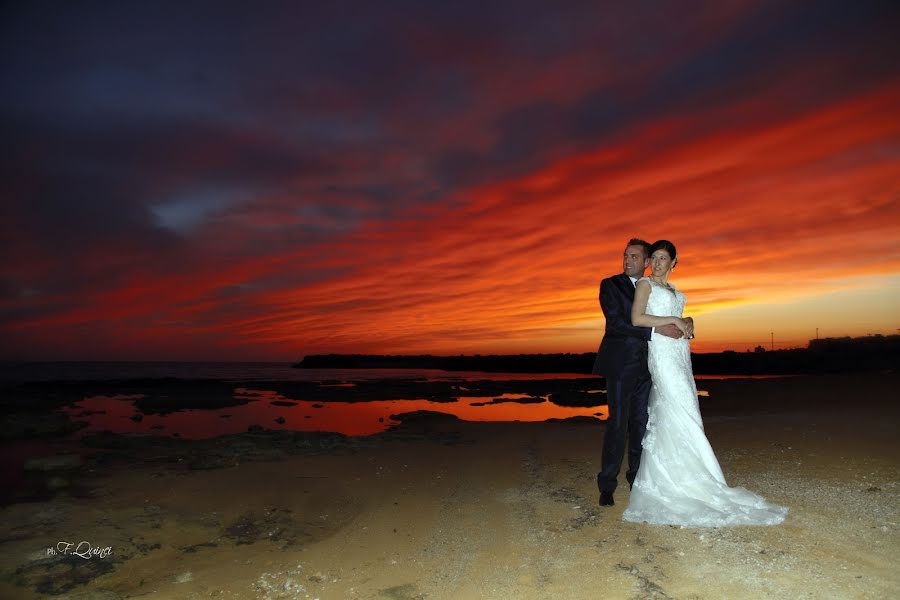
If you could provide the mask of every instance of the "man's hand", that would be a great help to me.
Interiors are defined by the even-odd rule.
[[[677,339],[683,337],[683,334],[679,328],[673,324],[666,324],[668,325],[659,326],[655,328],[655,332],[662,335],[672,338]]]
[[[686,334],[689,339],[693,339],[695,337],[694,332],[694,323],[692,317],[686,317],[685,321],[687,325],[687,330]]]

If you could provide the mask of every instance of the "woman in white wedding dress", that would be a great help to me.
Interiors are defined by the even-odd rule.
[[[676,249],[670,241],[660,240],[652,245],[650,255],[651,276],[637,281],[632,313],[632,325],[650,327],[674,324],[685,333],[685,338],[675,339],[655,334],[648,346],[648,365],[652,378],[652,389],[649,401],[649,417],[640,465],[632,490],[629,505],[622,517],[628,521],[696,527],[713,527],[739,525],[768,525],[782,523],[788,511],[743,488],[727,486],[721,469],[704,432],[692,370],[688,337],[692,327],[682,317],[686,297],[667,281],[677,259]]]

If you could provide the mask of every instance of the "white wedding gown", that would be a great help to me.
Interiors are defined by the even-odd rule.
[[[648,364],[653,383],[649,401],[649,417],[640,465],[631,494],[630,502],[622,518],[628,521],[696,527],[714,527],[738,525],[768,525],[782,523],[789,509],[768,502],[763,498],[741,487],[728,488],[718,462],[704,432],[690,357],[690,343],[684,338],[678,340],[655,334],[648,346]],[[652,285],[646,313],[657,316],[682,316],[685,303],[685,295],[644,278]]]

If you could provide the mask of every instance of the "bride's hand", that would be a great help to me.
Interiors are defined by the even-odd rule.
[[[690,337],[689,329],[693,330],[691,325],[690,327],[685,319],[674,317],[673,319],[673,323],[682,333],[686,338]]]

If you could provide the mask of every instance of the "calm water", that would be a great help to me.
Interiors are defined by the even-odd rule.
[[[352,436],[373,435],[399,423],[392,415],[421,410],[447,413],[468,421],[542,421],[552,418],[566,418],[574,416],[592,416],[605,419],[608,414],[606,406],[583,408],[567,408],[548,402],[525,404],[514,402],[522,394],[504,394],[498,397],[509,402],[491,403],[492,397],[459,397],[456,402],[434,402],[426,400],[367,401],[351,403],[291,400],[291,406],[272,405],[272,401],[286,401],[273,391],[253,390],[253,396],[244,396],[249,390],[238,389],[235,397],[246,397],[252,401],[244,405],[212,410],[186,410],[163,415],[143,415],[140,421],[133,419],[137,413],[133,402],[138,396],[89,397],[66,410],[74,420],[87,421],[90,426],[80,431],[79,435],[105,430],[124,432],[177,436],[187,439],[201,439],[244,432],[251,426],[258,425],[275,430],[336,432]]]
[[[30,381],[72,381],[138,379],[172,377],[184,379],[207,379],[253,381],[320,381],[337,380],[341,381],[401,378],[424,378],[430,380],[520,380],[583,378],[592,375],[571,373],[505,373],[416,369],[293,369],[290,363],[264,362],[128,362],[60,361],[54,362],[0,361],[0,383],[18,383]],[[786,377],[783,375],[698,375],[695,379],[713,379]]]
[[[253,425],[296,431],[328,431],[357,436],[380,432],[397,423],[390,415],[422,410],[448,413],[469,421],[540,421],[581,416],[607,418],[607,407],[562,407],[547,401],[532,404],[515,402],[521,395],[508,393],[497,396],[500,401],[490,402],[493,398],[460,396],[456,402],[434,402],[427,400],[396,400],[357,402],[319,402],[285,398],[266,388],[265,381],[348,381],[415,378],[437,381],[568,379],[591,377],[585,374],[547,373],[532,374],[514,373],[453,372],[437,370],[402,369],[294,369],[288,363],[138,362],[2,362],[0,366],[0,382],[114,380],[171,377],[186,379],[211,379],[248,382],[235,390],[235,397],[248,400],[246,404],[219,409],[179,411],[164,415],[139,415],[133,402],[142,396],[88,396],[65,410],[73,420],[86,421],[89,425],[77,435],[104,430],[199,439],[243,432]]]
[[[0,361],[0,383],[18,383],[30,381],[73,381],[138,379],[172,377],[184,379],[207,379],[253,381],[308,381],[385,379],[396,378],[424,378],[432,380],[490,380],[566,378],[590,377],[584,374],[491,373],[416,369],[300,369],[292,368],[290,363],[257,362],[39,362]]]

